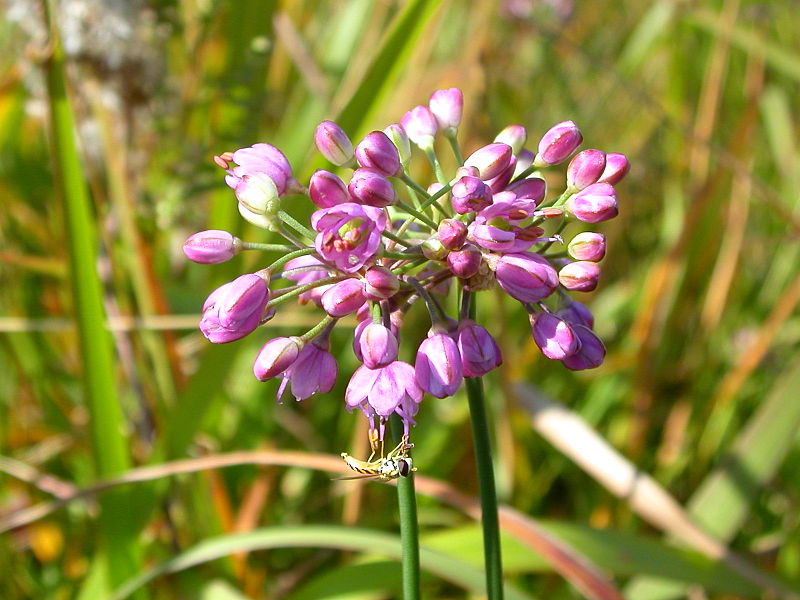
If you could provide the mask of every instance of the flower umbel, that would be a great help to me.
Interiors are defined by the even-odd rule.
[[[353,349],[361,365],[352,376],[345,392],[346,409],[362,411],[369,419],[373,442],[382,440],[388,417],[398,415],[408,436],[425,393],[441,399],[456,394],[466,378],[482,377],[502,364],[502,351],[487,328],[470,318],[471,295],[497,286],[529,311],[532,339],[545,356],[573,370],[596,368],[604,361],[605,347],[595,332],[592,311],[569,295],[596,289],[607,244],[603,234],[583,229],[617,216],[617,185],[631,168],[625,155],[587,148],[574,156],[565,170],[566,182],[553,194],[539,170],[568,161],[584,140],[577,124],[568,120],[552,126],[528,149],[528,130],[518,123],[507,126],[492,142],[473,150],[464,160],[456,137],[464,115],[462,91],[453,88],[434,91],[428,104],[412,108],[397,122],[372,132],[354,144],[340,125],[326,120],[317,127],[313,141],[322,155],[341,170],[316,170],[305,188],[294,176],[291,165],[279,149],[264,142],[214,157],[236,197],[240,213],[249,221],[286,238],[289,246],[243,242],[226,231],[209,230],[192,235],[183,250],[192,261],[209,264],[227,261],[242,251],[289,249],[263,270],[242,276],[212,292],[204,304],[200,329],[213,344],[242,339],[270,319],[285,301],[310,302],[322,309],[319,323],[302,335],[268,339],[255,359],[254,374],[261,381],[279,377],[278,399],[288,391],[299,401],[333,390],[339,369],[328,342],[346,315],[356,314]],[[417,304],[424,304],[432,325],[429,336],[418,344],[414,365],[398,360],[404,315]],[[281,201],[288,194],[306,195],[315,208],[308,227],[288,214]],[[415,181],[409,171],[412,143],[425,152],[437,181]],[[436,136],[446,137],[458,164],[452,173],[445,173],[436,154]],[[461,298],[457,319],[448,315],[448,305]]]

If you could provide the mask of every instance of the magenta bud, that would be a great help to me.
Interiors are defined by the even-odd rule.
[[[604,171],[606,164],[606,154],[600,150],[588,149],[578,153],[570,162],[567,169],[567,187],[573,190],[581,190],[598,181]]]
[[[437,237],[431,237],[424,241],[421,245],[422,254],[428,259],[437,261],[444,260],[448,254],[448,250]]]
[[[603,234],[592,232],[581,232],[574,237],[569,243],[567,249],[570,256],[576,260],[598,262],[604,258],[606,251],[606,239]]]
[[[615,191],[612,185],[605,183],[595,183],[568,199],[566,205],[567,210],[573,214],[579,220],[590,223],[596,223],[608,220],[618,215],[618,209]]]
[[[394,334],[387,328],[380,324],[372,323],[368,323],[364,328],[359,339],[361,358],[365,366],[371,369],[376,369],[387,365],[397,360],[398,348],[398,341]]]
[[[532,328],[532,335],[536,344],[547,358],[555,360],[562,360],[576,353],[580,347],[580,342],[572,327],[564,320],[555,315],[545,312],[538,312],[530,315],[530,321]]]
[[[512,154],[508,166],[495,177],[487,181],[486,182],[494,194],[496,194],[503,191],[512,179],[516,166],[516,158]]]
[[[460,124],[462,118],[463,108],[463,95],[460,89],[456,88],[436,90],[431,96],[429,100],[429,107],[437,122],[439,128],[443,130],[448,129],[455,131]]]
[[[515,177],[519,176],[522,172],[526,170],[533,165],[535,157],[534,153],[527,149],[522,149],[517,155],[517,161],[514,176]]]
[[[407,134],[401,125],[395,123],[386,127],[383,131],[392,142],[397,149],[400,160],[403,165],[407,164],[411,156],[411,150],[410,141]]]
[[[321,301],[322,307],[328,315],[335,317],[341,317],[356,312],[366,300],[363,291],[363,285],[360,280],[353,278],[349,278],[332,285],[322,296]]]
[[[583,140],[582,135],[576,124],[571,121],[564,121],[555,125],[549,130],[545,134],[540,140],[538,148],[538,153],[535,160],[535,164],[542,166],[559,164],[568,158],[579,146]]]
[[[419,147],[424,149],[431,148],[434,142],[434,138],[438,130],[438,125],[435,117],[428,107],[419,105],[407,112],[401,119],[401,125],[406,132],[410,140]]]
[[[516,124],[511,124],[506,127],[498,134],[494,140],[497,143],[503,143],[509,145],[515,155],[519,153],[524,145],[527,138],[527,132],[524,126]]]
[[[422,342],[417,352],[415,364],[415,379],[422,390],[438,398],[443,398],[455,394],[463,380],[463,370],[461,358],[456,342],[447,333],[438,333],[430,336]]]
[[[492,204],[492,191],[482,180],[477,177],[469,176],[464,176],[453,185],[451,192],[452,195],[451,202],[453,208],[457,213],[462,214],[479,211],[487,207]]]
[[[439,224],[437,232],[438,239],[446,249],[451,250],[460,248],[466,240],[467,234],[467,226],[462,222],[455,219],[443,219]]]
[[[583,304],[574,300],[558,311],[557,315],[573,325],[581,325],[592,329],[594,325],[594,317],[591,311]]]
[[[386,177],[379,172],[368,168],[361,168],[354,171],[348,186],[348,190],[353,200],[363,205],[381,208],[394,204],[397,198],[396,193],[392,184]]]
[[[515,194],[518,199],[525,199],[530,200],[536,205],[540,204],[545,197],[547,188],[546,183],[543,179],[537,178],[528,178],[512,183],[507,189]]]
[[[250,322],[255,318],[259,319],[263,316],[270,294],[267,280],[256,274],[244,274],[225,286],[225,293],[220,295],[215,303],[219,322],[222,327],[233,329]]]
[[[479,171],[481,180],[486,181],[494,178],[502,173],[508,166],[511,161],[512,154],[512,150],[509,145],[502,143],[491,143],[477,150],[466,159],[464,165],[476,167]]]
[[[403,169],[397,147],[383,131],[373,131],[365,136],[355,149],[355,156],[359,164],[363,167],[372,169],[387,177],[401,176]]]
[[[365,272],[364,281],[364,295],[369,300],[378,301],[390,298],[398,292],[400,287],[400,282],[397,276],[387,268],[382,266],[372,266]]]
[[[563,364],[568,368],[572,370],[582,370],[595,368],[600,366],[604,360],[606,351],[602,341],[588,328],[581,325],[573,325],[573,330],[580,342],[580,348],[576,353],[562,360]]]
[[[313,203],[320,208],[329,208],[333,206],[351,201],[348,192],[347,187],[344,183],[337,175],[325,170],[317,170],[311,177],[309,183],[309,196]]]
[[[453,183],[457,182],[460,178],[467,176],[472,177],[479,178],[480,172],[478,168],[473,166],[462,166],[457,168],[455,178],[453,179]]]
[[[224,262],[230,259],[242,250],[242,243],[240,239],[225,231],[217,230],[208,230],[193,234],[184,242],[183,251],[187,258],[195,262],[205,264],[216,264]]]
[[[583,261],[577,261],[566,265],[560,270],[558,275],[560,283],[568,290],[586,292],[594,290],[597,286],[600,274],[600,266],[593,262]]]
[[[261,381],[265,381],[281,374],[294,363],[304,345],[303,341],[297,336],[275,338],[267,342],[259,352],[255,360],[253,368],[255,377]]]
[[[493,266],[497,280],[502,289],[514,298],[522,302],[535,302],[543,299],[552,294],[558,286],[558,274],[547,260],[536,254],[527,252],[506,254],[495,260]]]
[[[467,243],[461,249],[452,251],[448,254],[447,259],[448,264],[453,274],[462,279],[467,279],[477,274],[481,266],[482,255],[478,247],[473,244]]]
[[[471,321],[465,321],[458,328],[458,346],[462,361],[463,373],[465,377],[481,377],[502,364],[502,353],[497,343],[487,330]]]
[[[606,156],[606,164],[603,172],[597,181],[600,183],[606,183],[614,185],[623,179],[630,169],[630,164],[627,158],[624,154],[616,153],[608,153]]]
[[[342,166],[346,165],[352,161],[354,157],[354,152],[352,143],[346,133],[342,130],[340,126],[331,121],[323,121],[317,127],[315,131],[315,144],[322,155],[332,163],[338,166]]]

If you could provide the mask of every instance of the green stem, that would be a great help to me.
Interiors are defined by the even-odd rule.
[[[420,221],[432,228],[434,231],[439,227],[434,221],[424,214],[413,207],[403,202],[397,201],[397,206]]]
[[[424,149],[426,155],[433,168],[438,182],[443,185],[448,183],[441,166],[436,155],[435,151],[432,147]]]
[[[503,600],[503,584],[498,507],[491,451],[491,446],[482,377],[466,378],[465,382],[468,399],[475,451],[481,506],[487,593],[488,600]],[[464,301],[469,303],[468,313],[471,319],[475,320],[476,306],[474,295],[465,296]]]
[[[297,249],[293,246],[282,244],[274,244],[251,242],[242,242],[242,250],[256,250],[280,252],[290,252]]]
[[[400,177],[400,178],[406,185],[414,190],[418,195],[425,200],[429,199],[429,195],[426,190],[404,172]]]
[[[266,308],[274,307],[300,295],[305,292],[321,286],[338,282],[348,278],[350,276],[332,276],[302,285],[276,297],[269,301]]]
[[[417,600],[421,597],[420,584],[420,557],[418,531],[417,510],[415,492],[414,477],[413,472],[407,477],[400,477],[397,481],[397,486],[402,556],[403,600]],[[390,426],[395,440],[398,444],[403,434],[403,426],[400,418],[395,414],[390,419]]]
[[[398,235],[388,231],[383,231],[382,235],[387,238],[404,247],[409,248],[413,245]]]
[[[304,342],[308,342],[314,339],[324,329],[337,319],[331,316],[327,316],[311,329],[300,337]]]
[[[446,212],[442,206],[438,203],[438,199],[442,197],[446,194],[451,190],[452,186],[451,184],[447,183],[444,187],[431,196],[423,203],[421,207],[423,210],[429,206],[433,205],[443,212]]]
[[[316,233],[295,219],[290,215],[284,211],[279,211],[279,217],[281,221],[287,224],[294,229],[294,230],[312,240],[316,237]]]
[[[524,179],[529,175],[536,171],[538,167],[534,165],[532,165],[526,169],[514,178],[512,182],[520,181]]]
[[[305,248],[288,253],[275,261],[267,267],[268,272],[272,272],[281,266],[293,259],[315,253],[316,249],[312,247],[310,248]]]
[[[455,131],[449,129],[445,131],[445,135],[450,145],[456,159],[458,166],[463,165],[464,161]]]
[[[437,203],[433,202],[432,198],[436,198],[441,197],[442,193],[438,192],[433,197],[423,188],[412,179],[405,173],[401,176],[403,182],[417,193],[422,201],[419,210],[424,211],[427,207],[432,206],[445,216],[449,216],[446,210]],[[445,180],[442,184],[448,184]]]

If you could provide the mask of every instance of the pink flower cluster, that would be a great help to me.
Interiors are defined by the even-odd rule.
[[[283,236],[287,245],[247,243],[222,230],[201,232],[188,238],[183,248],[189,259],[202,263],[222,263],[244,250],[271,250],[283,254],[262,271],[242,276],[214,291],[205,303],[200,328],[209,341],[223,343],[242,338],[270,319],[280,304],[293,299],[317,305],[325,314],[319,324],[303,335],[269,339],[255,359],[254,372],[259,381],[280,377],[279,398],[288,387],[298,400],[332,390],[337,377],[337,363],[329,351],[329,336],[341,317],[356,315],[352,349],[362,365],[353,373],[344,396],[347,409],[363,411],[380,440],[388,417],[397,413],[409,430],[424,394],[440,398],[455,395],[466,377],[480,377],[502,364],[502,352],[487,329],[471,320],[473,295],[496,285],[527,308],[533,340],[545,356],[575,370],[594,368],[602,364],[606,350],[594,331],[590,309],[569,297],[569,292],[587,292],[596,288],[607,243],[601,232],[578,231],[565,243],[565,230],[570,223],[596,224],[618,215],[615,186],[630,169],[625,155],[590,149],[575,154],[566,170],[566,186],[561,194],[550,194],[540,170],[568,161],[582,143],[582,134],[571,120],[556,124],[540,138],[535,152],[525,147],[527,132],[520,124],[507,127],[490,143],[462,159],[456,136],[462,117],[463,98],[460,89],[435,91],[428,105],[413,107],[398,123],[368,134],[355,147],[340,126],[326,120],[316,128],[315,146],[331,163],[350,173],[347,183],[333,171],[317,170],[304,188],[295,178],[288,160],[276,147],[262,143],[215,157],[236,196],[240,213],[250,222]],[[432,321],[429,336],[418,345],[414,365],[399,360],[400,332],[406,312],[415,304],[424,304]],[[413,180],[408,172],[412,143],[426,154],[439,180],[426,187]],[[317,208],[307,228],[281,209],[283,196],[306,195]],[[460,165],[452,177],[445,176],[434,147],[438,135],[447,138]],[[457,295],[457,319],[448,316],[448,304]],[[458,286],[455,295],[447,291],[453,281]]]

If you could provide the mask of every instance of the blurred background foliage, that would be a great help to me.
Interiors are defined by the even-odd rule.
[[[271,259],[251,252],[216,267],[187,263],[179,249],[186,236],[204,228],[226,229],[252,241],[270,240],[244,223],[210,156],[265,140],[284,149],[302,182],[323,163],[312,151],[312,130],[321,119],[335,118],[354,138],[391,123],[437,88],[459,86],[467,99],[461,144],[470,153],[511,122],[527,126],[531,147],[554,122],[572,118],[584,132],[585,146],[626,153],[634,168],[618,188],[622,215],[602,228],[611,242],[600,290],[586,296],[609,354],[601,369],[575,374],[542,357],[530,338],[523,309],[485,293],[478,313],[505,350],[505,366],[486,379],[495,430],[497,482],[502,502],[531,517],[632,599],[788,596],[787,586],[800,590],[800,344],[800,148],[800,3],[794,0],[755,1],[405,0],[58,0],[54,19],[63,39],[82,171],[69,170],[89,187],[94,223],[81,233],[96,251],[102,298],[113,336],[110,395],[89,402],[82,383],[104,370],[82,356],[75,322],[103,327],[103,312],[76,312],[64,202],[57,186],[45,73],[53,67],[42,5],[34,0],[6,0],[0,25],[0,455],[0,536],[0,598],[102,598],[151,567],[162,568],[135,598],[396,598],[400,577],[390,548],[396,529],[396,495],[389,485],[330,482],[331,472],[307,467],[345,450],[367,454],[362,419],[343,410],[342,393],[355,362],[343,327],[332,340],[342,368],[335,392],[300,404],[275,405],[276,382],[258,383],[251,375],[251,358],[267,338],[305,330],[317,317],[306,307],[286,308],[260,332],[228,346],[211,347],[195,328],[202,301],[214,287]],[[419,495],[423,545],[440,554],[426,560],[425,597],[455,598],[479,596],[479,527],[447,498]],[[465,397],[425,401],[414,433],[420,474],[443,480],[460,493],[477,493]],[[616,597],[588,588],[510,534],[504,549],[512,595],[543,598]],[[664,499],[614,487],[620,464],[589,451],[589,438],[540,420],[546,398],[557,399],[563,414],[589,426],[687,510],[670,513]],[[116,501],[76,500],[38,520],[8,525],[25,507],[59,497],[135,466],[155,466],[154,476],[116,489]],[[314,453],[273,466],[243,465],[167,477],[159,468],[173,460],[246,450]],[[723,566],[713,544],[694,543],[680,531],[686,516],[739,557]],[[413,313],[406,340],[421,339],[426,324]],[[298,218],[310,214],[309,204],[287,207]]]

